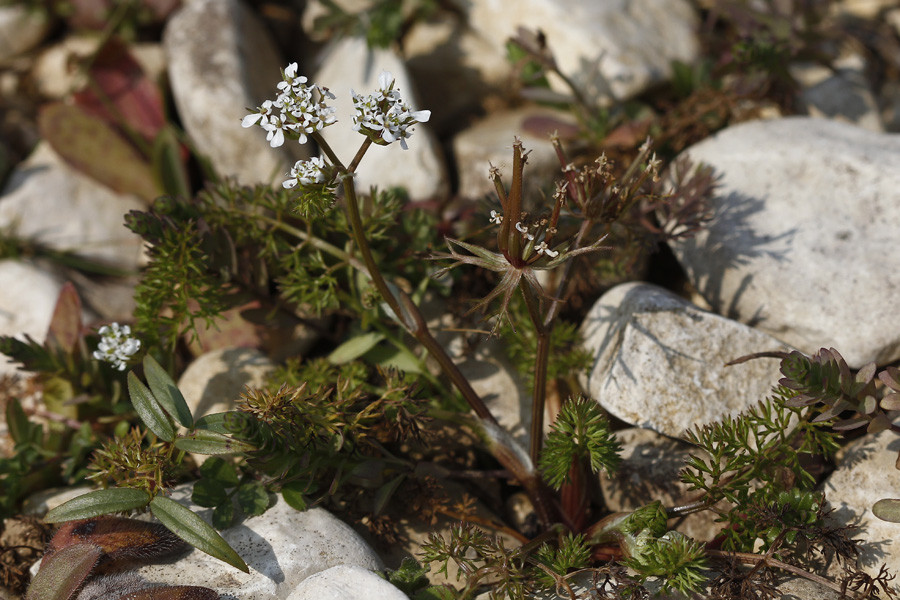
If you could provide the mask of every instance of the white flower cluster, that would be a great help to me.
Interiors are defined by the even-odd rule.
[[[322,157],[314,157],[306,161],[302,160],[297,161],[290,172],[290,178],[281,183],[285,189],[290,189],[298,185],[302,186],[319,185],[328,182],[329,176],[326,171],[328,166]]]
[[[255,112],[243,117],[242,126],[246,128],[257,124],[267,131],[267,139],[272,147],[279,147],[284,143],[285,135],[296,137],[301,144],[307,142],[307,135],[336,122],[335,109],[326,105],[324,99],[335,99],[334,95],[326,88],[311,84],[307,85],[307,77],[296,75],[298,66],[296,62],[291,64],[283,71],[283,81],[276,86],[281,91],[275,100],[266,100]]]
[[[353,119],[353,130],[366,134],[377,144],[386,145],[399,140],[402,148],[407,149],[406,139],[412,136],[411,127],[417,123],[423,123],[429,120],[431,112],[429,110],[413,111],[394,88],[394,79],[391,73],[384,71],[379,75],[379,89],[373,94],[363,96],[351,90],[355,112]]]
[[[110,363],[121,372],[125,369],[130,358],[140,350],[141,344],[140,340],[132,336],[130,326],[121,326],[115,322],[110,325],[101,327],[99,331],[101,340],[93,354],[94,359]]]

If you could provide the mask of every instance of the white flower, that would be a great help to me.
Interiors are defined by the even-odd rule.
[[[353,129],[367,135],[377,144],[386,145],[399,140],[403,150],[409,149],[405,140],[413,135],[411,129],[415,124],[428,121],[431,113],[427,110],[413,111],[393,87],[395,82],[393,76],[385,70],[379,76],[379,89],[373,94],[363,96],[351,90],[354,106],[356,113],[353,118]]]
[[[290,172],[290,178],[281,183],[285,189],[290,189],[298,185],[303,186],[322,184],[328,182],[328,175],[326,172],[327,165],[322,157],[314,157],[306,161],[301,160],[296,162]]]
[[[301,143],[306,143],[308,135],[336,122],[335,109],[324,103],[326,98],[334,99],[334,95],[329,91],[314,84],[308,84],[305,76],[297,76],[298,63],[291,63],[283,70],[283,80],[276,85],[279,92],[275,100],[266,100],[257,111],[243,118],[242,125],[248,127],[258,124],[267,132],[267,139],[272,147],[282,146],[286,138],[296,139]]]
[[[559,252],[551,250],[548,246],[546,242],[543,241],[538,244],[534,248],[538,255],[543,255],[545,254],[550,257],[554,258],[558,256]]]
[[[523,226],[521,222],[516,222],[515,227],[519,232],[523,234],[524,237],[530,241],[535,239],[533,235],[529,233],[527,227]]]
[[[110,325],[101,327],[99,331],[101,340],[97,348],[92,355],[94,359],[110,363],[121,372],[125,369],[130,358],[140,350],[141,344],[140,340],[132,336],[130,327],[126,325],[122,326],[115,322]]]
[[[490,222],[498,225],[502,223],[503,218],[502,214],[501,214],[494,210],[491,210],[490,217]]]

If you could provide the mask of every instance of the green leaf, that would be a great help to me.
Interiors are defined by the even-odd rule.
[[[885,521],[896,523],[900,523],[900,499],[880,499],[873,505],[872,510],[873,514],[878,518]]]
[[[198,505],[204,507],[214,507],[225,502],[228,498],[225,487],[218,481],[207,479],[201,479],[195,483],[192,493],[192,501]]]
[[[174,381],[152,356],[148,354],[143,359],[144,374],[146,378],[153,395],[166,411],[182,425],[187,428],[193,428],[193,419],[189,408],[182,394]]]
[[[215,527],[219,529],[224,529],[229,527],[232,525],[234,518],[234,506],[230,499],[214,508],[212,518],[212,522]]]
[[[158,134],[154,140],[152,152],[154,171],[157,179],[165,193],[182,198],[188,198],[192,196],[190,189],[189,178],[180,154],[180,146],[171,125],[166,125]]]
[[[329,362],[333,364],[342,364],[353,360],[361,356],[373,348],[384,339],[384,335],[378,332],[367,332],[354,337],[341,344],[327,357]]]
[[[372,512],[376,515],[380,514],[380,513],[401,484],[406,479],[406,474],[400,474],[379,488],[375,495]]]
[[[145,491],[132,488],[110,488],[102,490],[97,490],[72,499],[49,511],[44,518],[45,522],[53,523],[90,518],[106,514],[126,511],[146,506],[150,499],[150,495]]]
[[[175,430],[172,422],[152,393],[137,377],[131,370],[127,376],[127,384],[132,403],[139,417],[148,428],[162,440],[172,442],[175,438]]]
[[[286,486],[281,489],[282,496],[286,503],[293,508],[299,511],[304,511],[308,509],[308,503],[306,502],[304,494],[301,488],[302,486],[292,487]]]
[[[41,135],[68,164],[97,181],[119,193],[133,193],[147,201],[151,201],[161,194],[161,190],[148,163],[112,126],[99,117],[88,113],[79,106],[58,102],[42,106],[38,118],[38,124]]]
[[[151,511],[154,516],[176,535],[198,549],[248,574],[249,570],[246,564],[213,527],[196,514],[180,504],[164,496],[156,496],[150,503]]]
[[[233,411],[229,411],[227,412],[215,413],[203,416],[194,423],[195,430],[199,429],[211,431],[218,433],[225,434],[231,433],[225,426],[225,416]]]
[[[40,570],[34,577],[26,595],[26,600],[68,600],[89,576],[93,570],[102,554],[102,550],[99,546],[89,543],[77,543],[63,548],[47,558],[42,565]]]
[[[377,346],[366,353],[364,358],[368,361],[382,367],[392,367],[407,373],[418,374],[423,374],[422,361],[412,352],[406,348],[401,348],[382,346]]]
[[[16,399],[12,397],[7,404],[5,415],[7,425],[10,435],[14,442],[21,443],[28,441],[31,437],[30,432],[33,426],[29,421],[22,408],[20,402]]]
[[[209,455],[222,454],[229,454],[252,451],[256,448],[251,444],[233,438],[227,435],[204,429],[197,429],[186,435],[175,440],[176,447],[187,452]]]
[[[209,457],[199,468],[200,473],[203,477],[217,481],[226,487],[236,486],[239,482],[239,478],[237,470],[234,464],[230,462],[217,457]]]
[[[250,516],[255,516],[263,514],[268,508],[270,500],[268,493],[263,485],[255,483],[246,484],[237,489],[236,497],[238,504],[244,513]]]

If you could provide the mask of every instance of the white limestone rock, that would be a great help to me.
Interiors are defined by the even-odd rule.
[[[239,347],[214,350],[199,357],[189,365],[178,381],[178,388],[182,393],[195,419],[211,414],[233,410],[240,395],[247,387],[252,388],[263,387],[275,366],[269,358],[256,349]]]
[[[31,49],[39,44],[49,30],[50,21],[45,11],[27,6],[23,3],[12,3],[0,7],[0,63],[5,63],[14,57]]]
[[[858,54],[848,54],[835,61],[831,68],[815,63],[800,63],[792,65],[790,71],[792,75],[801,85],[800,101],[805,107],[806,113],[813,117],[833,119],[854,124],[874,132],[884,131],[877,100],[866,75],[866,66],[864,58]]]
[[[550,198],[554,190],[554,182],[562,177],[561,167],[548,135],[560,124],[576,125],[572,115],[564,112],[530,107],[492,115],[454,136],[453,145],[460,178],[459,195],[468,198],[478,198],[489,196],[496,201],[494,187],[488,175],[491,165],[498,168],[507,185],[511,177],[512,157],[512,146],[515,139],[520,138],[528,154],[525,169],[525,192],[531,201],[539,200],[542,191],[545,198]],[[541,123],[547,131],[536,131]]]
[[[697,18],[690,3],[680,0],[610,0],[587,2],[580,0],[521,0],[513,4],[502,0],[472,0],[468,5],[468,23],[493,47],[495,55],[506,56],[505,44],[520,26],[543,31],[561,71],[569,76],[588,98],[597,101],[607,101],[611,98],[626,99],[671,76],[671,61],[691,62],[698,56],[699,46],[695,33]],[[558,91],[569,92],[568,88],[557,81],[550,81]]]
[[[895,466],[900,448],[900,437],[889,430],[875,435],[870,435],[856,441],[844,448],[836,470],[829,476],[824,486],[826,498],[834,511],[830,517],[837,523],[858,525],[861,529],[853,536],[861,540],[860,563],[871,576],[877,574],[880,566],[883,562],[892,573],[900,572],[900,524],[883,521],[874,516],[871,509],[875,502],[882,498],[898,498],[898,481],[900,473]],[[896,579],[892,584],[894,589],[900,591]]]
[[[372,571],[358,566],[339,565],[317,573],[307,578],[296,587],[286,600],[408,600],[407,596],[393,585]]]
[[[872,361],[883,364],[900,358],[900,330],[896,326],[896,298],[900,292],[900,272],[897,268],[896,242],[900,219],[900,136],[874,133],[844,123],[798,117],[746,123],[725,130],[685,151],[694,162],[710,164],[720,181],[713,200],[714,220],[694,238],[674,242],[671,247],[694,285],[717,312],[760,329],[810,354],[823,347],[835,347],[853,368]]]
[[[308,147],[287,143],[280,149],[271,149],[259,127],[241,128],[242,118],[265,100],[277,96],[276,84],[281,81],[280,69],[289,64],[281,59],[267,31],[254,13],[239,0],[196,0],[186,4],[168,20],[163,39],[173,96],[183,125],[200,153],[208,157],[220,175],[235,176],[242,184],[279,183],[284,180],[294,160],[309,157]]]
[[[132,210],[143,210],[147,207],[137,196],[118,194],[68,166],[46,142],[41,142],[27,159],[15,168],[0,197],[0,229],[12,229],[18,236],[31,239],[58,250],[74,251],[81,256],[127,270],[137,270],[142,256],[143,246],[142,239],[124,226],[124,215]]]
[[[322,129],[322,135],[344,164],[349,164],[365,138],[361,133],[352,130],[353,109],[351,91],[364,95],[374,92],[378,86],[378,77],[382,71],[388,71],[394,76],[396,88],[413,110],[428,110],[417,102],[415,88],[402,60],[390,50],[369,49],[362,38],[344,38],[335,42],[324,54],[321,65],[311,82],[329,88],[336,98],[328,103],[336,108],[337,123]],[[397,186],[405,187],[412,199],[424,199],[445,194],[449,188],[447,173],[439,147],[426,122],[417,124],[412,128],[413,134],[407,141],[409,149],[404,151],[398,142],[385,146],[371,145],[357,170],[355,179],[357,190],[367,192],[372,184],[381,189]]]
[[[668,291],[649,284],[633,282],[616,286],[601,297],[590,310],[582,326],[583,344],[596,356],[593,365],[581,378],[583,388],[610,413],[628,423],[674,437],[682,437],[687,430],[742,412],[765,398],[780,377],[776,359],[759,359],[728,367],[727,362],[751,353],[785,349],[775,338],[736,322],[702,310]]]
[[[12,259],[0,260],[0,335],[19,336],[26,334],[39,342],[44,341],[63,283],[58,277],[39,268],[31,263]],[[19,363],[9,362],[5,355],[0,355],[0,375],[16,373]]]

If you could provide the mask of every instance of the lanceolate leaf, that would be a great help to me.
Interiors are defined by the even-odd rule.
[[[64,548],[43,562],[40,570],[34,577],[25,598],[29,600],[69,600],[91,573],[99,560],[102,552],[98,546],[88,543],[79,543]]]
[[[91,492],[73,499],[49,511],[44,518],[45,522],[53,523],[81,519],[85,519],[111,513],[126,511],[146,506],[150,499],[149,495],[146,491],[130,488],[111,488]]]
[[[216,531],[200,517],[182,505],[164,496],[156,496],[150,504],[152,514],[176,535],[200,550],[235,567],[244,572],[249,572],[247,565],[240,557]]]
[[[384,335],[379,332],[368,332],[356,336],[348,340],[340,345],[328,355],[328,360],[333,364],[342,364],[358,358],[376,346],[380,341],[384,339]]]
[[[68,164],[99,182],[120,193],[132,193],[149,202],[162,193],[150,166],[130,144],[110,125],[99,117],[87,113],[78,106],[55,103],[43,107],[39,113],[38,122],[41,135]]]
[[[132,403],[138,415],[146,426],[162,440],[172,442],[175,438],[175,429],[170,419],[150,390],[140,382],[134,372],[129,372],[127,376],[127,384]]]
[[[208,455],[227,454],[251,451],[255,449],[253,445],[232,438],[223,434],[208,430],[198,429],[185,436],[175,440],[175,446],[180,449],[189,452]]]
[[[153,395],[163,408],[183,426],[187,428],[193,428],[193,419],[189,408],[182,394],[174,381],[152,356],[146,355],[143,361],[144,373]]]
[[[57,348],[68,354],[73,353],[80,338],[82,322],[81,318],[82,310],[80,298],[72,282],[66,282],[63,286],[58,297],[47,335],[47,344]]]

